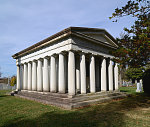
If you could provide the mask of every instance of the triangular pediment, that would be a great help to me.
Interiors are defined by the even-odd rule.
[[[98,32],[94,32],[90,31],[92,32],[79,32],[87,36],[89,36],[89,37],[104,43],[104,44],[108,44],[114,46],[114,47],[118,47],[118,46],[114,40],[114,37],[113,39],[108,36],[105,32],[106,31]]]

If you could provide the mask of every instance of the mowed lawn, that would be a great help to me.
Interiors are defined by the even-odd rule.
[[[88,106],[86,107],[73,110],[70,111],[58,108],[53,106],[41,104],[36,102],[23,99],[12,96],[5,95],[7,91],[0,91],[0,126],[5,127],[45,127],[45,126],[50,127],[106,127],[146,127],[150,126],[150,96],[147,95],[143,93],[140,93],[136,94],[135,92],[135,88],[129,87],[123,87],[122,86],[121,91],[125,91],[129,93],[132,93],[132,96],[123,99],[113,100],[109,102],[95,105]]]

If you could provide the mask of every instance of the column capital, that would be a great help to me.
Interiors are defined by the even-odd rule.
[[[58,54],[55,53],[50,56],[51,57],[57,57]]]
[[[114,66],[117,67],[120,65],[116,62],[114,62]]]
[[[31,62],[37,62],[37,60],[35,59]]]
[[[103,59],[107,60],[109,58],[105,56],[101,56],[102,61]]]
[[[62,51],[57,54],[59,55],[60,54],[65,55],[68,53],[66,51]]]
[[[71,52],[75,53],[77,51],[73,50],[69,50],[68,53]]]
[[[33,62],[31,61],[26,62],[31,64]]]
[[[82,51],[81,52],[80,50],[79,55],[84,55],[82,54],[86,55],[88,54]]]
[[[26,64],[27,65],[29,63],[25,62],[24,65]]]
[[[49,56],[44,56],[43,59],[49,59],[51,57]]]
[[[20,64],[16,64],[16,66],[23,66],[25,64],[21,63]]]
[[[38,58],[37,61],[40,60],[38,61],[43,61],[43,58]]]

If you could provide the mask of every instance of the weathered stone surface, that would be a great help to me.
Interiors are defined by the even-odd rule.
[[[48,104],[56,106],[67,109],[72,109],[82,107],[88,105],[99,103],[100,103],[112,100],[112,99],[123,98],[127,96],[127,94],[120,92],[99,92],[91,94],[92,93],[82,95],[82,94],[77,95],[70,98],[70,96],[66,94],[57,93],[43,92],[37,92],[23,91],[19,91],[18,94],[14,94],[14,96],[15,96],[31,100],[39,102],[46,104]]]

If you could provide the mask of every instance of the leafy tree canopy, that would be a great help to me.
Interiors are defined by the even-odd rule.
[[[16,76],[12,76],[14,77],[11,77],[10,85],[13,86],[16,84]]]
[[[139,68],[130,68],[130,67],[126,70],[125,75],[130,79],[135,79],[133,80],[137,79],[141,79],[143,75],[144,71],[142,70],[145,69],[141,67]]]
[[[135,20],[133,27],[132,25],[130,29],[127,28],[124,28],[125,33],[121,39],[117,38],[118,42],[119,48],[115,51],[113,53],[116,57],[115,61],[122,64],[123,65],[129,65],[129,67],[137,68],[138,67],[145,66],[150,60],[150,2],[147,0],[129,0],[126,5],[119,9],[120,8],[116,8],[115,11],[110,18],[111,19],[113,18],[116,23],[118,20],[118,18],[131,15],[132,17],[136,17],[136,22]]]

